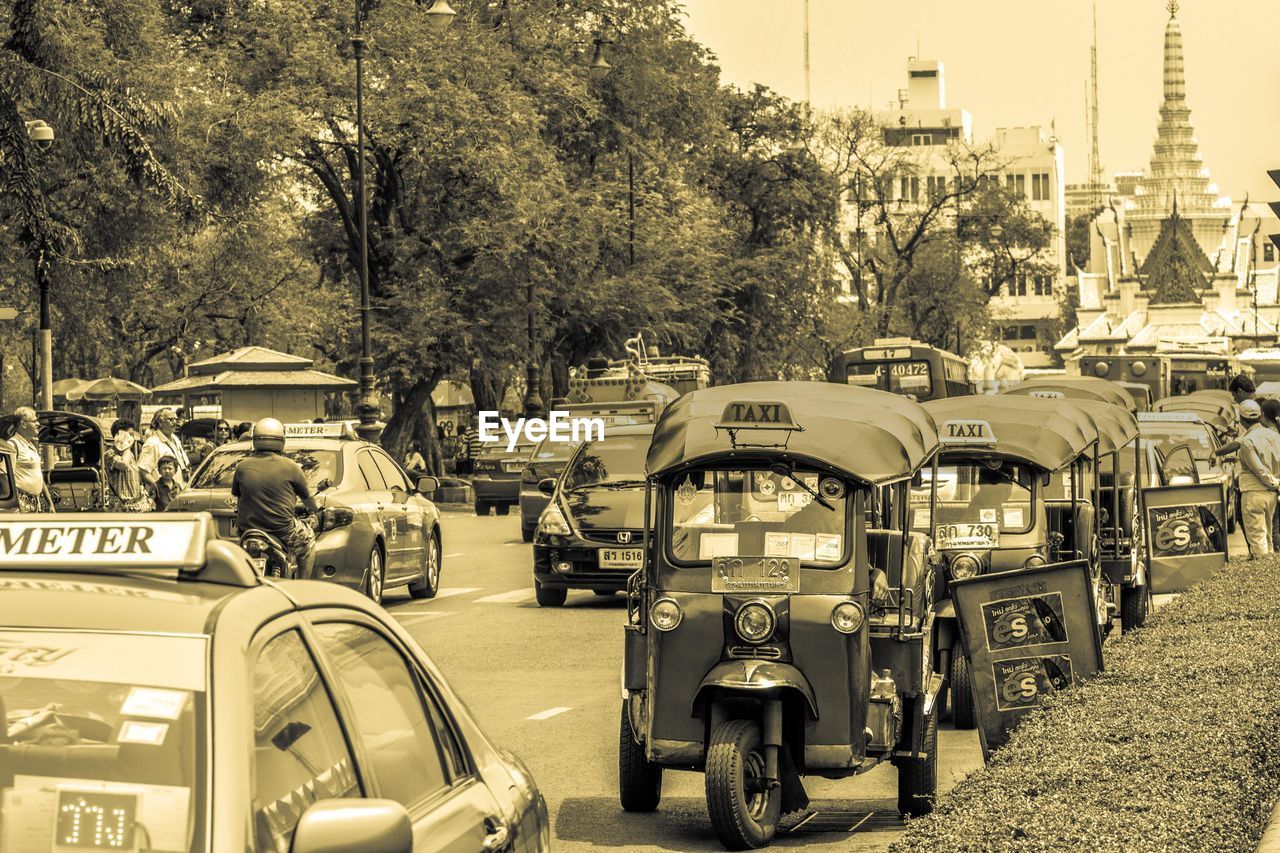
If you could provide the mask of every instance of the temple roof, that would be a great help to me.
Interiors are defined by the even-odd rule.
[[[1171,215],[1162,221],[1160,232],[1152,249],[1141,266],[1140,273],[1146,277],[1142,285],[1144,290],[1154,291],[1149,304],[1194,303],[1200,301],[1200,291],[1210,286],[1205,274],[1212,274],[1212,264],[1199,246],[1188,224],[1179,214],[1175,196]]]

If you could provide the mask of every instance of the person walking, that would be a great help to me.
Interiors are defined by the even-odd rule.
[[[158,465],[160,459],[165,456],[172,456],[176,465],[175,480],[179,483],[179,488],[184,487],[188,480],[191,466],[189,458],[175,429],[177,424],[177,419],[172,409],[165,408],[156,412],[152,420],[152,431],[145,441],[138,458],[138,466],[145,481],[153,487],[159,478]]]
[[[1240,441],[1241,470],[1239,474],[1239,485],[1244,533],[1252,560],[1272,553],[1272,532],[1280,484],[1280,434],[1264,425],[1262,409],[1256,400],[1246,399],[1240,403],[1241,417],[1247,429]]]
[[[460,467],[465,469],[458,473],[469,475],[474,473],[474,464],[482,446],[478,433],[472,421],[468,420],[465,427],[459,435],[459,452],[466,455],[460,457],[460,462],[466,462]]]
[[[36,411],[32,408],[23,406],[15,410],[14,415],[18,419],[16,431],[10,440],[14,450],[14,476],[20,511],[26,513],[53,512],[52,501],[43,474],[38,437],[40,425]]]
[[[153,502],[142,482],[142,476],[138,467],[137,454],[139,441],[134,422],[121,418],[114,421],[111,427],[112,442],[106,450],[105,459],[108,483],[107,502],[111,512],[147,512],[153,510]]]

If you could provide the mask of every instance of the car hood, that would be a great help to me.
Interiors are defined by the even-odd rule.
[[[642,529],[644,525],[644,486],[622,488],[610,488],[592,487],[578,489],[563,494],[563,500],[575,526],[585,529]]]

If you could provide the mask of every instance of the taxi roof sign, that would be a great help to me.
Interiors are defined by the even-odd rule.
[[[1198,414],[1191,412],[1139,412],[1136,419],[1140,422],[1200,422],[1202,419]]]
[[[0,522],[0,569],[74,570],[79,569],[117,569],[124,571],[155,569],[200,569],[206,561],[206,544],[214,529],[212,517],[205,513],[91,514],[66,514],[14,515]]]
[[[757,429],[798,431],[802,429],[794,420],[788,405],[779,401],[733,401],[724,408],[720,422],[714,425],[718,429],[736,430],[743,429]]]
[[[973,419],[957,419],[944,422],[940,434],[940,442],[944,445],[993,445],[997,443],[995,434],[989,422],[985,420]]]
[[[356,438],[355,434],[347,422],[327,422],[325,423],[304,423],[284,424],[285,438]]]
[[[1061,399],[1066,397],[1065,392],[1058,390],[1048,390],[1038,389],[1030,392],[1030,396],[1043,398],[1056,399]]]

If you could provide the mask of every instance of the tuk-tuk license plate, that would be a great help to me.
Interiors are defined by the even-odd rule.
[[[714,558],[712,570],[712,593],[795,593],[799,591],[799,560],[793,557],[771,557],[736,556]]]
[[[643,548],[603,548],[598,551],[598,564],[600,568],[609,569],[640,569],[643,563]]]
[[[997,524],[987,523],[977,524],[939,524],[936,529],[936,547],[940,549],[981,548],[991,548],[999,546],[999,528]]]

